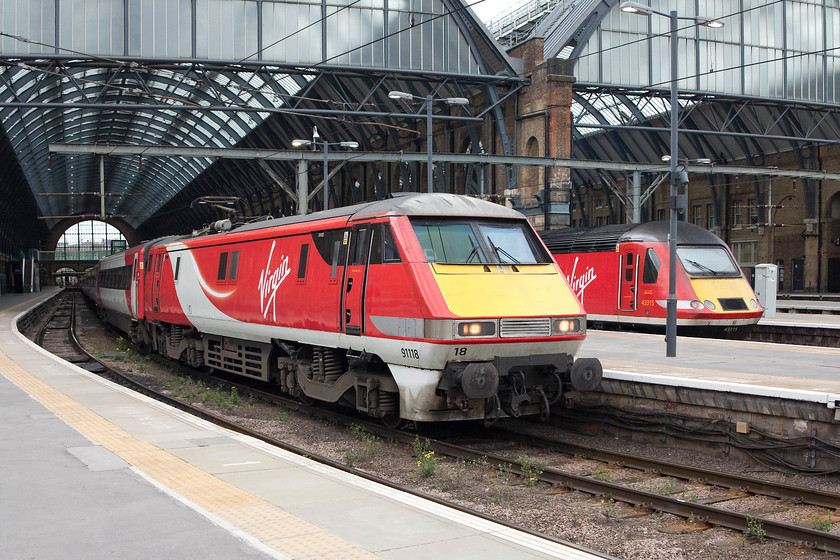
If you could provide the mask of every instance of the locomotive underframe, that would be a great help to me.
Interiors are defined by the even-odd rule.
[[[481,389],[472,388],[474,376],[470,376],[470,369],[476,366],[476,362],[449,362],[442,373],[436,392],[440,396],[446,398],[448,405],[466,409],[469,402],[477,397],[484,398],[485,419],[495,418],[503,411],[506,415],[516,417],[526,412],[532,412],[536,405],[542,417],[548,417],[551,406],[559,400],[564,391],[564,385],[569,385],[573,358],[568,353],[509,357],[497,357],[491,362],[483,364],[492,371],[496,378],[495,390],[481,394]],[[484,374],[479,377],[482,388],[490,384],[484,379],[488,375]]]
[[[302,399],[338,403],[368,415],[388,421],[403,418],[422,421],[456,418],[494,420],[500,417],[537,413],[546,418],[551,408],[568,390],[580,390],[584,377],[600,383],[600,363],[594,364],[565,353],[496,358],[492,361],[449,362],[441,372],[386,364],[376,355],[344,349],[329,348],[278,340],[266,343],[202,333],[190,326],[157,322],[121,321],[109,316],[108,321],[127,332],[131,342],[151,346],[156,352],[194,367],[208,366],[217,370],[274,384],[284,392]]]

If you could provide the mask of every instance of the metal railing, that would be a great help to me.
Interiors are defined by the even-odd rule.
[[[37,258],[38,262],[63,262],[68,261],[72,262],[79,261],[98,261],[112,253],[107,249],[100,249],[98,250],[86,250],[64,251],[38,251]]]
[[[516,6],[502,13],[497,17],[487,22],[487,27],[493,36],[497,38],[505,36],[515,32],[516,30],[537,20],[543,15],[547,13],[564,0],[530,0]]]

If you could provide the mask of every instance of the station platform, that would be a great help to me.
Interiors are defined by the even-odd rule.
[[[455,557],[460,560],[609,558],[602,555],[513,530],[403,492],[393,490],[218,427],[116,385],[45,352],[23,337],[15,327],[16,315],[58,292],[49,288],[40,293],[0,297],[0,418],[5,430],[0,445],[0,524],[3,528],[0,554],[3,558],[80,559],[111,557],[123,560],[173,557],[206,560],[265,558],[294,559],[383,559],[404,560]]]
[[[810,299],[806,300],[802,299],[784,299],[777,301],[776,306],[777,311],[782,314],[829,314],[840,315],[840,301],[832,300]]]
[[[683,387],[725,393],[734,393],[812,403],[840,412],[840,348],[748,341],[695,338],[676,336],[676,357],[667,357],[664,334],[653,334],[589,330],[586,339],[578,352],[578,357],[598,357],[604,368],[604,378],[636,383]],[[840,316],[821,316],[821,320],[838,327]],[[789,316],[770,320],[775,321],[790,320]]]

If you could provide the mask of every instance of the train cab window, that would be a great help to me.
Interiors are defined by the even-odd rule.
[[[677,255],[686,273],[692,276],[733,277],[742,275],[740,269],[725,246],[682,246],[677,248]]]
[[[418,223],[412,222],[413,227],[428,262],[433,263],[439,262],[460,264],[479,263],[485,262],[484,253],[479,247],[478,239],[469,223]]]
[[[395,263],[401,262],[401,258],[390,224],[386,223],[376,223],[373,228],[373,235],[370,260],[370,264]]]
[[[428,262],[432,263],[465,264],[534,264],[551,262],[550,258],[544,250],[531,229],[517,220],[472,220],[468,222],[425,219],[411,219],[412,226]]]
[[[221,281],[225,279],[227,270],[228,252],[224,252],[220,254],[218,267],[217,280]]]
[[[659,269],[661,264],[660,260],[652,248],[647,248],[643,272],[643,282],[653,284],[657,282]]]
[[[308,259],[309,243],[301,245],[300,255],[297,276],[298,279],[301,280],[305,278],[306,273],[307,261]]]
[[[523,229],[517,224],[506,225],[498,224],[479,224],[479,229],[483,236],[488,242],[492,252],[500,263],[519,264],[534,264],[538,262],[532,239],[525,235]]]

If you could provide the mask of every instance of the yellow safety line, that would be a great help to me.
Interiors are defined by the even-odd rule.
[[[216,477],[157,447],[136,438],[20,367],[4,353],[0,352],[0,370],[11,381],[41,403],[90,440],[109,450],[158,483],[243,531],[289,558],[313,560],[339,557],[360,560],[378,558],[373,553],[324,531],[316,526],[291,514],[272,504]]]

